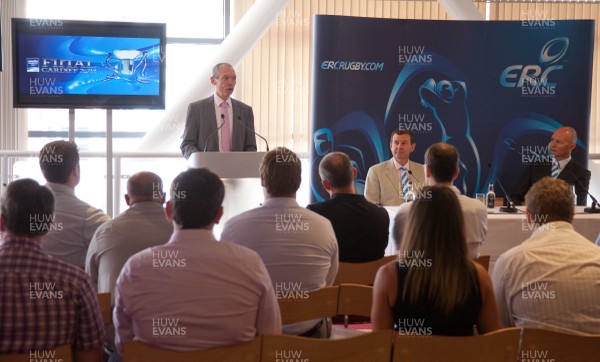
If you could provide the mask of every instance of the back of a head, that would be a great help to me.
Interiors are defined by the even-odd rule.
[[[332,188],[341,188],[350,186],[353,182],[353,167],[350,159],[344,152],[331,152],[324,156],[319,165],[319,174],[321,179],[326,181],[330,184]]]
[[[151,172],[143,171],[133,175],[128,179],[127,186],[127,193],[131,201],[131,205],[137,202],[152,201],[163,204],[164,200],[164,195],[162,179],[156,174]]]
[[[574,196],[567,182],[558,178],[544,177],[533,185],[526,194],[525,199],[525,203],[534,223],[540,225],[551,222],[558,221],[572,222],[574,214]]]
[[[468,257],[468,251],[466,243],[462,210],[455,192],[447,186],[426,186],[419,193],[419,197],[412,203],[399,251],[399,256],[401,263],[409,268],[402,295],[412,302],[417,302],[424,297],[432,301],[435,308],[442,312],[447,313],[458,304],[466,300],[469,290],[465,281],[469,276],[469,272],[473,267]]]
[[[0,213],[4,217],[6,231],[19,236],[32,237],[46,234],[50,230],[50,226],[53,220],[54,204],[54,197],[51,191],[37,182],[31,179],[20,179],[10,183],[2,197]]]
[[[459,154],[457,149],[453,146],[446,143],[440,142],[432,145],[425,151],[424,162],[431,170],[432,175],[435,181],[445,183],[452,182],[455,175],[458,169],[459,159]]]
[[[72,171],[79,163],[79,154],[77,146],[74,142],[61,140],[48,143],[42,149],[39,154],[39,162],[42,173],[46,181],[54,183],[64,184],[68,182]]]
[[[200,169],[190,169],[179,174],[173,181],[171,186],[170,195],[171,210],[174,221],[183,229],[197,229],[204,228],[212,224],[222,204],[225,192],[223,183],[217,175],[205,168]]]
[[[301,182],[301,163],[296,153],[284,147],[279,147],[266,153],[261,163],[260,168],[261,181],[266,190],[267,194],[271,197],[285,197],[296,193],[300,186]]]

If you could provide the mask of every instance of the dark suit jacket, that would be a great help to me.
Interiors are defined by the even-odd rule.
[[[586,206],[588,188],[591,176],[591,172],[572,159],[561,171],[557,178],[564,180],[571,185],[575,185],[575,190],[577,198],[577,206]],[[528,167],[524,174],[521,177],[515,189],[515,193],[511,197],[513,202],[517,205],[523,204],[525,195],[533,184],[544,177],[551,175],[551,164],[535,164]]]
[[[189,104],[188,109],[185,127],[183,135],[183,140],[180,147],[183,155],[187,160],[193,152],[203,152],[206,145],[206,151],[219,151],[219,137],[218,135],[214,99],[214,95],[209,96],[211,97]],[[245,104],[232,98],[232,137],[231,139],[232,147],[231,151],[257,151],[256,140],[254,132],[254,118],[252,108]],[[246,127],[242,126],[243,123]]]
[[[388,243],[389,225],[389,215],[385,209],[366,200],[363,195],[343,194],[334,194],[332,198],[323,202],[315,203],[307,206],[307,208],[329,219],[333,227],[338,243],[340,262],[365,262],[383,258]]]

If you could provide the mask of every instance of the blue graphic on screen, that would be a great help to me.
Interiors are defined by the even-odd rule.
[[[437,82],[431,77],[419,87],[419,93],[422,105],[432,112],[442,131],[442,137],[441,142],[446,142],[453,145],[460,150],[460,178],[457,186],[463,193],[468,194],[468,185],[473,185],[475,190],[480,190],[481,164],[477,147],[472,137],[468,110],[466,105],[467,89],[466,82],[441,80]],[[444,124],[452,124],[452,133],[448,134]]]
[[[365,181],[369,166],[373,161],[368,157],[375,154],[379,158],[383,158],[384,152],[382,145],[387,142],[382,142],[380,135],[382,132],[380,128],[380,123],[364,112],[354,112],[344,116],[338,120],[328,128],[321,128],[314,131],[313,136],[313,143],[315,152],[317,157],[313,158],[311,164],[311,169],[318,170],[318,166],[323,156],[331,152],[343,152],[347,154],[357,171],[357,176],[354,181],[355,191],[360,194],[364,193]],[[320,183],[316,180],[311,181],[311,191],[316,201],[323,201],[324,199],[321,195]],[[352,139],[356,144],[358,138],[365,149],[358,147],[350,142]],[[318,177],[318,172],[313,176]]]
[[[39,95],[67,94],[76,95],[112,95],[157,96],[160,90],[160,38],[137,38],[51,35],[19,35],[20,46],[18,56],[19,62],[25,63],[26,67],[21,68],[21,77],[30,81],[21,83],[20,93]]]
[[[436,80],[431,77],[419,86],[418,91],[421,105],[432,113],[437,122],[441,132],[441,142],[446,142],[451,144],[461,151],[459,179],[456,180],[456,185],[463,193],[468,194],[480,191],[481,171],[481,162],[476,143],[471,134],[471,129],[469,113],[466,103],[467,93],[467,84],[463,81]],[[424,73],[429,74],[435,72],[454,79],[464,79],[464,75],[455,64],[443,56],[434,52],[423,52],[436,61],[426,66],[408,64],[401,70],[391,91],[387,106],[385,123],[391,122],[391,111],[400,100],[403,94],[407,90],[411,80]]]

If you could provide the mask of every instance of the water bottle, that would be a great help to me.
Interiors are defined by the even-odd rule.
[[[570,186],[572,194],[573,194],[573,206],[576,206],[577,204],[577,196],[575,188],[575,184],[571,184]]]
[[[414,191],[412,182],[409,182],[408,186],[408,190],[404,197],[406,203],[414,201],[416,197]]]
[[[487,206],[489,208],[494,208],[495,206],[495,201],[496,195],[495,195],[493,183],[490,183],[488,189],[487,196],[486,194]]]

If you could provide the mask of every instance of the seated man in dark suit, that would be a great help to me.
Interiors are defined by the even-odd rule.
[[[513,202],[517,205],[521,205],[527,192],[532,185],[544,177],[550,176],[564,180],[571,185],[575,185],[576,200],[577,206],[585,206],[591,176],[591,172],[571,158],[571,153],[576,146],[577,138],[577,132],[571,127],[560,127],[553,133],[549,146],[550,151],[553,156],[553,160],[552,164],[536,164],[529,166],[525,173],[521,177],[515,189],[515,193],[511,196]]]
[[[389,217],[387,212],[384,208],[368,202],[364,196],[355,194],[354,181],[357,171],[352,165],[348,156],[341,152],[333,152],[326,155],[320,162],[319,169],[322,185],[332,198],[320,203],[310,204],[307,208],[329,219],[333,227],[338,242],[340,262],[365,262],[375,260],[383,257],[388,243],[389,223]]]

